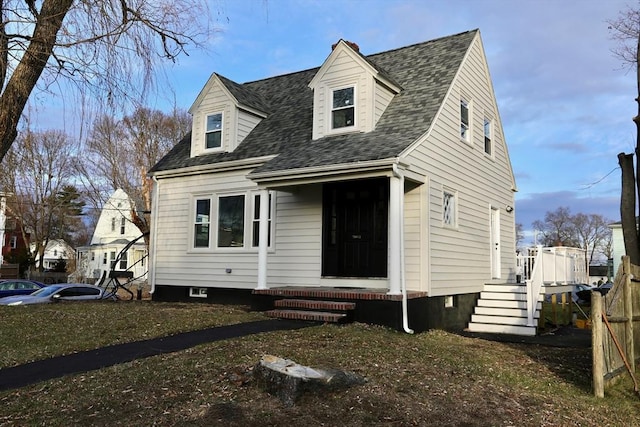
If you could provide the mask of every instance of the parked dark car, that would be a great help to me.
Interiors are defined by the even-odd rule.
[[[103,289],[96,286],[85,284],[57,284],[55,285],[46,286],[29,295],[13,296],[0,298],[0,305],[9,305],[11,306],[20,305],[50,303],[61,301],[74,301],[99,300],[103,298]]]
[[[591,301],[591,292],[596,291],[602,294],[603,296],[607,294],[612,287],[614,283],[608,282],[597,287],[593,287],[587,290],[577,291],[577,295],[580,300],[590,303]]]
[[[0,298],[17,295],[28,295],[46,286],[46,285],[42,283],[37,281],[18,279],[5,279],[0,281]]]

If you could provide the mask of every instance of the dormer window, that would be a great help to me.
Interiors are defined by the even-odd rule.
[[[214,149],[221,148],[222,144],[222,113],[217,113],[215,114],[207,115],[206,121],[205,142],[205,149]]]
[[[354,87],[348,87],[332,91],[332,108],[331,112],[332,116],[332,129],[338,129],[346,127],[350,127],[355,125],[355,94]]]

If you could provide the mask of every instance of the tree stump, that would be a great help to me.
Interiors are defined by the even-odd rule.
[[[298,398],[305,392],[331,391],[356,385],[364,384],[366,380],[358,374],[335,369],[324,369],[307,367],[296,363],[290,360],[266,354],[254,368],[253,373],[256,383],[269,393],[276,396],[287,406],[293,406]]]

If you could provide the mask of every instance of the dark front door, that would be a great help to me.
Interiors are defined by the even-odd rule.
[[[325,184],[323,195],[323,275],[342,277],[387,277],[387,233],[388,197],[388,179],[380,178]]]

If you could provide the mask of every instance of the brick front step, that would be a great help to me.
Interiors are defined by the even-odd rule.
[[[277,309],[264,312],[269,317],[285,319],[324,322],[339,323],[348,316],[343,313],[336,313],[316,311],[290,310]]]
[[[356,305],[355,303],[339,301],[304,300],[300,299],[282,299],[274,302],[275,308],[289,308],[313,310],[340,311],[345,311],[354,310]]]

